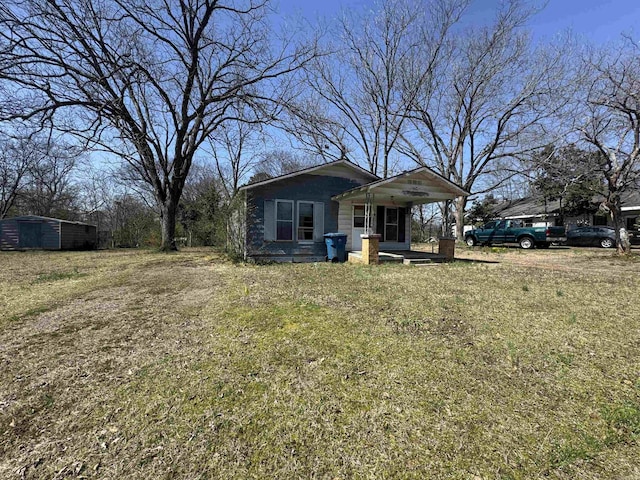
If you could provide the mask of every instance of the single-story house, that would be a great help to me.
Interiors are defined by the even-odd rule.
[[[413,205],[450,200],[470,193],[425,166],[383,179],[347,160],[339,160],[242,186],[240,191],[245,193],[246,219],[246,257],[254,260],[291,261],[322,261],[327,253],[323,235],[332,231],[347,234],[346,252],[356,252],[362,249],[362,234],[380,234],[379,251],[408,251],[411,247],[411,209]]]
[[[4,219],[0,220],[0,250],[24,250],[29,249],[62,250],[93,249],[97,248],[97,233],[95,225],[39,216],[28,215]]]

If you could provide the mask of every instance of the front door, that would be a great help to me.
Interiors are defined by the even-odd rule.
[[[361,235],[365,233],[365,205],[354,205],[352,215],[352,251],[358,251],[362,250],[362,242]]]

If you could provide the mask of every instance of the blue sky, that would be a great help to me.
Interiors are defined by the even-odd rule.
[[[640,0],[549,0],[545,9],[533,18],[530,27],[537,38],[550,38],[560,33],[570,30],[580,37],[591,40],[596,43],[604,43],[618,40],[621,33],[634,33],[636,38],[640,36]],[[322,17],[332,17],[340,14],[343,9],[358,9],[374,6],[374,0],[322,0],[318,1],[298,0],[276,0],[281,14],[288,15],[299,13],[311,19]],[[492,14],[499,2],[498,0],[476,0],[469,11],[470,18],[485,19]]]
[[[551,0],[547,6],[532,22],[532,29],[538,34],[545,36],[552,36],[566,29],[570,29],[577,34],[598,43],[617,41],[622,33],[632,33],[637,38],[640,33],[640,1],[633,0]]]

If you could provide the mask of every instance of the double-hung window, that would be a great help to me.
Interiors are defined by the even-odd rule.
[[[294,202],[289,200],[276,200],[276,240],[281,241],[293,241],[294,221]]]
[[[271,241],[309,243],[323,242],[324,224],[324,202],[284,200],[280,199],[264,199],[264,241]]]
[[[365,206],[361,205],[355,205],[353,208],[353,228],[365,228]]]
[[[313,242],[314,238],[314,203],[307,201],[298,201],[298,217],[297,240],[301,242]]]

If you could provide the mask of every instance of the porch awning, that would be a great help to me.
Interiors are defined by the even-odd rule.
[[[384,202],[422,204],[451,200],[457,197],[471,194],[454,183],[446,179],[427,167],[420,167],[386,179],[378,180],[347,191],[332,197],[334,201],[353,200],[367,200],[373,194],[377,203]]]

